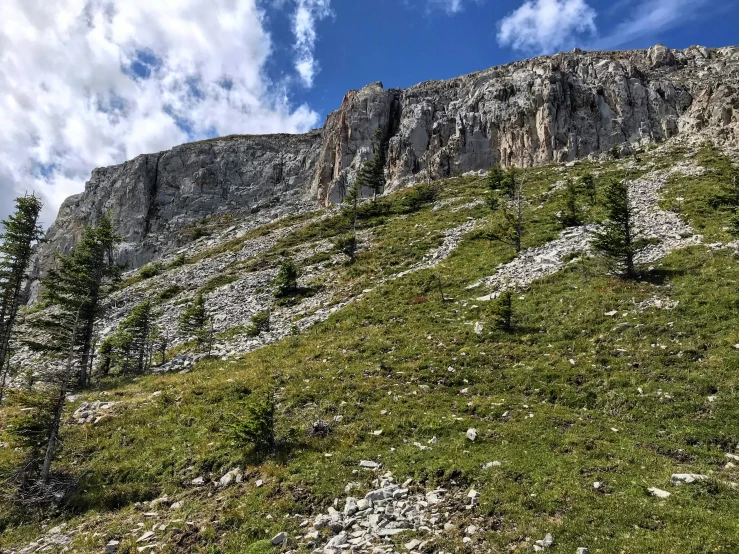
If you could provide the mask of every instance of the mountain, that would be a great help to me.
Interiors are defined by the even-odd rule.
[[[340,108],[328,116],[324,128],[302,135],[232,136],[183,145],[162,153],[143,155],[121,165],[95,170],[83,193],[67,199],[48,234],[48,243],[40,250],[40,270],[48,268],[54,252],[67,252],[81,236],[82,228],[109,210],[126,243],[118,254],[134,268],[183,246],[181,230],[207,218],[234,212],[248,212],[288,191],[292,198],[306,197],[325,205],[341,200],[342,192],[370,153],[373,134],[377,128],[383,129],[388,192],[420,180],[446,178],[489,168],[496,163],[524,167],[580,159],[615,149],[628,153],[631,144],[643,139],[657,141],[680,135],[705,135],[733,145],[739,141],[739,47],[712,49],[695,47],[673,52],[660,44],[647,50],[616,52],[585,52],[581,50],[512,63],[446,81],[429,81],[407,89],[383,89],[381,82],[347,93]]]
[[[739,552],[736,506],[739,501],[739,335],[736,328],[739,242],[731,225],[739,207],[736,77],[737,49],[671,51],[657,46],[649,51],[566,54],[522,62],[441,83],[426,83],[404,91],[386,91],[376,84],[350,94],[322,129],[301,136],[233,137],[195,143],[95,172],[84,194],[67,201],[40,258],[72,247],[82,225],[109,211],[126,239],[119,257],[133,262],[96,324],[93,383],[67,396],[52,473],[63,494],[43,513],[18,501],[10,486],[0,486],[0,554],[29,554],[33,552],[215,554],[353,554],[711,552]],[[19,442],[12,430],[25,421],[31,432],[45,421],[21,401],[31,387],[41,396],[57,361],[13,343],[14,394],[0,404],[0,480],[16,475],[39,445]],[[626,184],[632,210],[631,228],[641,246],[636,279],[622,279],[592,245],[607,219],[607,194],[614,182]],[[150,368],[138,372],[119,359],[104,369],[101,342],[121,331],[135,308],[149,302],[159,337]],[[358,204],[355,222],[339,204],[341,182],[351,182],[377,128],[386,129],[388,193]],[[492,210],[487,169],[498,158],[513,166],[523,190],[521,252],[497,231],[511,220],[511,204],[504,198]],[[207,348],[180,329],[179,319],[201,297],[208,315]],[[287,297],[278,295],[278,281],[290,264],[297,270],[297,285]],[[48,308],[39,303],[22,312],[16,336]],[[356,258],[347,256],[346,236],[355,231]],[[500,322],[510,292],[512,327]]]

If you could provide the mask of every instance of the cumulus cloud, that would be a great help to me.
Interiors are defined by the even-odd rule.
[[[315,45],[317,39],[316,28],[317,22],[331,15],[330,0],[297,0],[296,8],[292,16],[292,30],[295,40],[295,68],[298,73],[303,84],[308,88],[312,87],[314,79],[320,69],[314,55]]]
[[[291,107],[284,87],[276,86],[265,77],[264,66],[271,52],[271,39],[264,25],[264,15],[253,0],[3,0],[0,4],[0,106],[4,121],[0,128],[0,213],[9,213],[11,197],[34,189],[45,198],[44,223],[49,224],[64,197],[80,191],[92,168],[119,163],[142,153],[162,150],[190,140],[234,133],[302,132],[318,123],[318,115],[306,106]]]
[[[597,12],[583,0],[529,0],[500,21],[497,36],[499,44],[528,53],[550,53],[570,47],[584,36],[594,36],[597,31],[595,21]]]

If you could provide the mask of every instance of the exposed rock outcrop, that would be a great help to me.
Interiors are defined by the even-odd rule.
[[[183,145],[163,153],[143,155],[121,165],[95,170],[83,193],[66,200],[48,234],[49,242],[40,249],[39,270],[49,267],[54,252],[67,252],[79,238],[85,223],[94,223],[106,210],[112,213],[117,231],[125,238],[119,257],[133,268],[182,246],[187,235],[181,230],[205,218],[228,213],[247,214],[260,204],[287,191],[313,198],[324,204],[340,201],[363,161],[370,156],[375,129],[383,129],[388,192],[418,180],[451,176],[488,168],[495,163],[525,166],[573,160],[617,148],[628,150],[628,144],[640,140],[659,141],[679,134],[704,135],[721,142],[739,143],[739,46],[711,50],[698,46],[675,52],[661,45],[645,50],[618,52],[570,52],[513,63],[445,81],[429,81],[404,90],[385,90],[380,82],[346,94],[341,108],[328,116],[324,129],[301,135],[237,136]]]

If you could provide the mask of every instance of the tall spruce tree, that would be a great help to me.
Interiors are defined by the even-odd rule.
[[[114,367],[118,367],[123,375],[132,369],[137,373],[144,373],[149,369],[151,360],[152,347],[156,333],[156,327],[153,321],[152,303],[148,300],[134,307],[129,314],[119,325],[115,332],[107,337],[101,344],[98,353],[100,373],[106,374]]]
[[[357,183],[359,187],[365,187],[373,190],[373,199],[384,190],[385,182],[385,158],[382,128],[377,128],[373,136],[372,157],[363,163],[361,168],[357,177]]]
[[[344,216],[348,218],[351,231],[355,233],[357,223],[359,199],[360,193],[358,180],[356,180],[349,189],[349,190],[344,199],[342,209]]]
[[[205,299],[202,293],[199,293],[192,304],[183,311],[180,317],[179,324],[180,332],[188,338],[194,338],[199,348],[203,348],[207,344],[209,339],[208,332],[209,319],[205,303]]]
[[[0,222],[4,231],[0,236],[0,403],[2,401],[10,367],[9,363],[11,338],[20,306],[25,302],[24,286],[34,246],[42,239],[43,231],[37,220],[43,205],[39,199],[32,195],[15,199],[16,210],[8,219]]]
[[[490,201],[491,207],[497,204],[497,211],[500,216],[498,220],[488,232],[488,238],[513,246],[518,254],[521,250],[521,242],[525,233],[524,224],[524,209],[526,202],[523,189],[524,181],[518,177],[514,168],[506,172],[504,179],[505,185],[504,191],[513,186],[512,196],[507,200],[500,201],[496,203]]]
[[[87,385],[93,357],[94,324],[104,312],[106,298],[120,279],[122,267],[114,263],[113,252],[122,239],[114,233],[110,216],[102,216],[97,225],[86,227],[80,241],[70,255],[58,255],[58,263],[42,282],[42,297],[48,309],[32,320],[30,324],[43,334],[42,340],[27,339],[31,346],[51,354],[65,352],[68,346],[68,335],[74,321],[78,319],[73,348],[77,362],[78,374],[77,385],[82,388]]]
[[[636,256],[644,247],[634,227],[634,211],[629,198],[627,181],[613,181],[606,190],[604,202],[608,215],[601,231],[597,232],[593,244],[594,248],[608,261],[612,268],[626,278],[635,278],[637,274],[635,263]]]
[[[570,227],[579,225],[582,221],[582,210],[579,201],[579,189],[576,184],[572,179],[567,179],[565,183],[563,202],[563,208],[560,213],[559,217],[561,224],[565,227]]]

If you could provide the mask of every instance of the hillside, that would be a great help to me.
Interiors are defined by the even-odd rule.
[[[274,552],[530,552],[541,548],[553,552],[738,552],[739,413],[736,284],[739,280],[736,244],[726,230],[733,209],[722,198],[739,155],[730,145],[677,137],[663,143],[635,142],[629,152],[523,169],[528,204],[522,254],[489,238],[487,230],[500,215],[485,206],[485,174],[473,173],[419,184],[361,204],[358,226],[361,249],[353,265],[333,245],[347,224],[338,210],[297,200],[289,216],[278,203],[249,215],[222,215],[185,227],[201,237],[160,258],[159,274],[146,278],[138,270],[129,272],[100,333],[109,333],[142,298],[156,299],[159,323],[173,332],[182,309],[201,291],[215,318],[216,343],[210,360],[175,336],[169,362],[148,376],[108,376],[68,400],[58,470],[80,479],[74,493],[52,517],[40,521],[0,503],[0,547],[4,553],[56,552],[142,552],[232,554]],[[592,231],[605,217],[602,201],[607,182],[628,179],[637,225],[651,244],[639,260],[645,272],[635,282],[618,279],[591,250]],[[235,442],[232,425],[243,419],[248,403],[267,387],[276,389],[276,450],[263,455]],[[562,228],[563,183],[589,171],[595,176],[598,202],[586,209],[583,226]],[[299,264],[303,294],[295,303],[281,306],[272,295],[272,282],[287,255]],[[495,328],[492,296],[513,287],[514,330],[510,333]],[[272,328],[254,338],[245,333],[251,317],[269,308]],[[22,453],[6,446],[0,449],[0,468],[17,464]],[[0,424],[10,420],[14,407],[0,407]],[[268,544],[285,532],[282,545]]]

